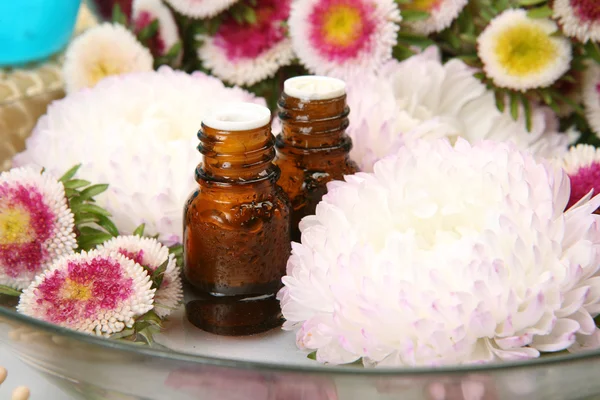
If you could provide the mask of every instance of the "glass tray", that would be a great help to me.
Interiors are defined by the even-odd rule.
[[[420,368],[367,369],[357,366],[325,366],[308,359],[305,352],[296,349],[294,334],[276,329],[264,334],[242,338],[215,336],[196,329],[187,322],[181,309],[170,318],[164,332],[157,336],[157,346],[149,347],[95,337],[71,331],[18,314],[14,310],[16,299],[0,296],[0,340],[27,364],[40,372],[75,398],[121,400],[388,400],[396,399],[457,400],[531,400],[600,399],[600,351],[544,357],[524,362],[474,366],[456,366],[432,369]],[[14,144],[0,155],[0,165],[9,166],[10,149],[23,148],[23,135],[15,130],[0,131],[0,138]]]

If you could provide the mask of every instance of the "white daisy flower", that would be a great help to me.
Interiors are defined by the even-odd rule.
[[[31,283],[35,276],[47,268],[57,259],[64,255],[72,254],[77,246],[74,228],[74,215],[68,207],[63,184],[46,172],[40,173],[40,169],[26,168],[16,168],[0,174],[0,284],[17,289],[24,289]]]
[[[589,40],[597,42],[600,41],[600,7],[597,0],[555,0],[552,2],[553,18],[557,20],[566,36],[572,37],[576,38],[582,42],[586,42]]]
[[[72,93],[84,88],[89,88],[94,86],[101,80],[108,76],[136,72],[152,71],[153,67],[153,59],[150,51],[137,41],[134,35],[120,24],[104,23],[88,30],[73,40],[66,51],[63,71],[67,92]]]
[[[402,20],[395,0],[297,0],[293,2],[289,22],[290,33],[294,50],[302,63],[313,73],[341,78],[377,71],[386,60],[392,59],[392,49],[397,42],[398,23]]]
[[[165,0],[178,12],[188,17],[200,19],[212,17],[224,11],[237,2],[239,0]]]
[[[587,121],[593,131],[600,137],[600,65],[593,63],[589,63],[583,78],[583,101],[585,108]]]
[[[484,65],[485,74],[498,86],[523,91],[535,88],[549,86],[562,76],[569,69],[571,58],[571,44],[569,40],[563,37],[553,35],[560,30],[556,23],[549,19],[541,18],[537,19],[529,18],[525,10],[519,9],[508,9],[493,19],[478,38],[478,53]]]
[[[406,23],[412,30],[423,35],[427,35],[435,32],[439,32],[449,27],[467,4],[469,0],[418,0],[405,4],[401,4],[401,10],[408,10],[423,11],[429,13],[429,17],[425,19],[417,21],[411,21]]]
[[[132,327],[136,318],[151,310],[153,306],[154,293],[149,276],[144,269],[133,261],[119,254],[104,255],[96,251],[91,251],[62,257],[47,270],[36,277],[34,281],[21,295],[17,311],[26,315],[81,332],[107,337],[124,329]]]
[[[26,150],[15,157],[12,164],[19,166],[33,163],[45,167],[54,174],[58,174],[81,162],[80,174],[92,182],[110,182],[110,187],[97,201],[98,205],[108,210],[121,234],[131,234],[142,223],[146,223],[146,233],[150,236],[160,234],[159,240],[169,246],[175,243],[182,243],[183,221],[182,207],[197,184],[194,180],[194,171],[201,158],[196,149],[198,144],[197,133],[203,117],[214,107],[228,102],[252,102],[264,105],[265,101],[239,88],[226,88],[219,79],[200,73],[188,74],[162,66],[158,71],[130,74],[105,79],[92,89],[77,92],[52,103],[45,116],[41,117],[26,144]]]
[[[158,30],[157,35],[150,41],[149,46],[153,55],[163,55],[169,51],[180,39],[177,26],[173,15],[168,7],[164,4],[162,0],[134,0],[132,6],[132,21],[137,33],[147,26],[154,20],[158,20]]]
[[[174,256],[169,254],[169,249],[165,246],[153,238],[134,236],[119,236],[103,244],[97,248],[100,253],[105,254],[116,252],[134,261],[148,270],[153,272],[167,261],[166,267],[161,285],[157,289],[154,299],[154,309],[158,316],[163,318],[169,315],[181,302],[183,298],[182,281],[181,283],[180,271],[176,264]]]
[[[313,216],[309,216],[301,221],[302,243],[295,243],[279,295],[285,320],[284,329],[297,331],[297,344],[301,349],[316,350],[316,360],[323,363],[342,364],[362,359],[365,366],[433,366],[447,364],[463,364],[535,358],[542,352],[553,352],[592,344],[599,333],[593,319],[600,311],[600,281],[597,277],[600,266],[600,216],[593,214],[600,204],[600,197],[587,198],[564,213],[569,196],[569,181],[563,170],[538,161],[528,152],[520,151],[511,144],[487,141],[473,146],[460,138],[453,147],[446,139],[419,141],[402,148],[400,152],[377,163],[373,173],[361,173],[347,177],[345,182],[332,182]]]
[[[289,16],[290,6],[290,0],[258,0],[255,9],[257,20],[255,24],[239,23],[232,17],[226,18],[221,24],[215,36],[201,36],[204,42],[198,49],[198,56],[206,67],[211,70],[212,74],[232,84],[249,86],[272,76],[283,66],[291,64],[294,57],[291,41],[286,35],[286,29],[284,25]]]

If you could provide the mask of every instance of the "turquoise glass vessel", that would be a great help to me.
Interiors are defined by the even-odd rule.
[[[0,0],[0,67],[18,66],[32,62],[44,60],[64,48],[68,42],[72,34],[81,0]]]

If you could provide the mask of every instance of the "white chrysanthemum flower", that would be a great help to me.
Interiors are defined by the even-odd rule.
[[[571,190],[567,209],[573,206],[592,191],[595,195],[600,193],[600,149],[588,144],[580,144],[570,148],[566,154],[553,160],[557,166],[563,168],[569,177]]]
[[[154,310],[159,317],[163,318],[169,315],[181,302],[183,298],[182,281],[181,283],[180,271],[176,264],[174,256],[169,254],[169,249],[165,246],[153,238],[134,236],[121,236],[114,238],[98,247],[98,252],[110,254],[112,252],[116,252],[132,260],[151,271],[154,271],[166,262],[167,264],[160,287],[156,291],[154,299]]]
[[[532,131],[528,132],[523,120],[514,121],[510,115],[501,113],[497,110],[493,92],[486,90],[485,86],[473,76],[473,70],[459,60],[452,60],[444,65],[436,48],[432,47],[420,54],[402,62],[390,61],[376,75],[365,76],[347,81],[348,103],[351,110],[348,133],[354,142],[351,156],[359,165],[363,171],[371,171],[376,161],[395,152],[405,143],[418,139],[433,139],[444,137],[454,140],[460,136],[472,142],[484,139],[512,141],[521,149],[527,149],[542,157],[555,156],[566,152],[569,142],[569,136],[557,133],[553,118],[544,108],[534,108],[532,112]]]
[[[120,24],[104,23],[88,30],[73,40],[66,51],[63,71],[67,92],[72,93],[84,88],[89,88],[94,86],[103,79],[109,76],[135,72],[151,71],[153,67],[153,58],[149,50],[139,43],[134,35]]]
[[[248,101],[264,105],[265,101],[239,88],[227,88],[216,78],[200,73],[188,74],[163,67],[156,72],[141,73],[107,78],[92,89],[78,92],[52,103],[45,116],[40,119],[26,145],[26,150],[14,158],[14,165],[36,164],[45,166],[50,172],[59,173],[78,163],[82,163],[80,174],[95,182],[110,182],[110,187],[97,201],[99,205],[110,211],[121,234],[131,234],[140,224],[145,223],[147,235],[160,234],[159,240],[168,245],[182,243],[183,221],[182,207],[195,186],[194,171],[201,158],[196,149],[198,142],[196,134],[206,113],[223,103]]]
[[[453,147],[447,140],[420,141],[402,148],[398,155],[377,162],[374,173],[361,173],[346,177],[346,182],[332,182],[314,215],[301,221],[302,244],[295,243],[283,282],[285,286],[278,295],[286,322],[283,329],[297,330],[297,345],[303,349],[317,350],[317,361],[341,365],[362,358],[366,366],[432,365],[470,363],[535,358],[542,352],[553,352],[568,349],[576,342],[588,347],[599,334],[592,317],[600,313],[600,281],[597,276],[600,265],[600,217],[592,213],[600,204],[600,197],[588,198],[564,213],[569,196],[569,181],[563,170],[536,161],[530,153],[519,151],[512,144],[488,141],[473,146],[460,138]]]
[[[553,18],[557,20],[566,36],[572,37],[576,38],[582,42],[593,41],[600,42],[600,8],[598,0],[555,0],[552,2]]]
[[[47,270],[36,277],[34,281],[21,295],[17,311],[26,315],[81,332],[107,337],[124,329],[132,327],[137,317],[141,316],[153,308],[154,293],[149,276],[143,268],[132,260],[115,253],[110,255],[102,254],[95,250],[62,257]]]
[[[267,78],[271,77],[282,67],[292,63],[294,56],[291,40],[286,37],[286,29],[284,25],[289,16],[290,6],[290,0],[258,0],[255,10],[258,20],[253,24],[237,22],[233,17],[226,18],[222,23],[214,36],[200,36],[204,43],[198,48],[198,56],[206,67],[216,76],[228,82],[238,85],[252,85]]]
[[[136,33],[140,31],[157,19],[158,23],[158,30],[157,35],[153,38],[149,44],[150,49],[154,55],[165,55],[180,39],[177,26],[171,10],[164,4],[162,0],[134,0],[132,6],[132,18]]]
[[[34,277],[48,267],[61,256],[71,254],[77,246],[74,228],[74,215],[68,207],[63,184],[46,172],[40,173],[40,169],[26,168],[16,168],[0,174],[0,284],[17,289],[24,289],[33,281]]]
[[[530,89],[549,86],[562,76],[569,68],[571,60],[571,44],[569,40],[561,36],[555,36],[559,29],[556,23],[549,19],[541,18],[529,18],[525,10],[519,9],[508,9],[493,19],[478,38],[478,53],[484,65],[484,69],[487,76],[492,79],[497,86],[523,91]]]
[[[402,20],[395,0],[349,0],[345,1],[327,0],[297,0],[293,2],[289,22],[290,33],[294,50],[303,64],[313,73],[343,78],[375,71],[386,61],[392,58],[392,49],[397,42],[398,23]]]
[[[587,122],[598,137],[600,137],[600,65],[593,63],[589,63],[584,74],[583,85],[583,102],[585,107]]]
[[[411,21],[406,23],[412,30],[423,35],[427,35],[435,32],[439,32],[450,26],[467,4],[469,0],[421,0],[401,5],[401,10],[410,10],[423,11],[429,13],[429,17],[425,19],[417,21]]]
[[[200,19],[212,17],[224,11],[239,0],[166,0],[176,11],[188,17]]]

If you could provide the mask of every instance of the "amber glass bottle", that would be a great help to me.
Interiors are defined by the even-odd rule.
[[[280,288],[290,250],[290,206],[288,198],[276,183],[280,173],[279,168],[271,163],[275,156],[274,141],[270,125],[270,112],[267,108],[247,103],[229,105],[203,121],[199,134],[200,144],[198,148],[204,159],[196,170],[197,189],[188,200],[184,213],[184,271],[187,282],[196,298],[186,303],[187,316],[191,323],[204,330],[223,335],[247,335],[271,329],[281,323],[281,311],[275,296]]]
[[[357,164],[350,160],[349,155],[352,145],[351,139],[344,133],[348,125],[349,108],[346,103],[345,83],[337,79],[315,76],[301,76],[285,80],[284,91],[278,103],[278,114],[282,124],[282,131],[276,140],[277,156],[275,163],[281,168],[281,175],[278,183],[289,196],[292,206],[292,240],[300,242],[299,222],[304,216],[314,214],[317,205],[327,191],[326,184],[332,180],[342,180],[344,175],[352,174],[358,171]]]

